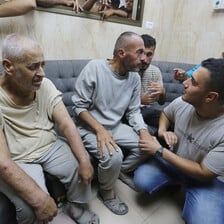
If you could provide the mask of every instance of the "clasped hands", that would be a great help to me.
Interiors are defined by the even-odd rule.
[[[154,155],[157,150],[161,147],[161,145],[157,139],[158,138],[154,137],[153,138],[151,141],[145,140],[140,139],[139,144],[140,147],[142,151],[149,153],[150,155]],[[163,139],[164,139],[169,148],[171,148],[178,143],[178,139],[175,133],[170,131],[159,131],[158,136]]]
[[[152,104],[157,101],[160,95],[163,94],[164,89],[163,88],[160,83],[154,82],[153,82],[148,86],[147,90],[148,91],[144,93],[141,98],[141,103],[144,105]]]

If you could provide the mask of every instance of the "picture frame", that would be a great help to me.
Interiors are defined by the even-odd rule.
[[[107,22],[112,22],[116,23],[129,25],[141,27],[142,25],[143,16],[144,6],[145,0],[134,0],[132,18],[130,19],[117,16],[112,16],[102,21]],[[49,12],[51,13],[55,13],[73,16],[84,18],[92,19],[97,20],[102,20],[102,19],[99,13],[93,13],[88,11],[82,12],[77,13],[73,11],[71,7],[64,6],[60,5],[55,5],[57,6],[50,7],[46,7],[38,6],[36,10]]]

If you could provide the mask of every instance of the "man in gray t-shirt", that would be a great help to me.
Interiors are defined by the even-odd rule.
[[[150,194],[154,193],[164,186],[177,183],[185,186],[186,192],[185,205],[182,216],[186,223],[191,224],[199,224],[197,223],[209,224],[213,223],[220,224],[224,224],[224,196],[223,192],[224,186],[224,94],[224,59],[216,59],[212,58],[203,61],[200,68],[195,71],[190,79],[185,80],[183,83],[185,90],[182,97],[178,98],[165,108],[160,118],[158,136],[166,142],[166,147],[161,146],[157,140],[151,141],[140,140],[140,146],[143,150],[156,158],[145,164],[139,166],[136,170],[134,176],[134,182],[137,188]],[[167,131],[171,121],[175,123],[174,132]]]

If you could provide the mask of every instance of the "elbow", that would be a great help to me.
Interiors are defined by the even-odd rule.
[[[203,182],[201,183],[206,182],[210,181],[216,177],[212,176],[208,176],[201,174],[202,175],[194,176],[194,178],[200,182]]]
[[[30,10],[35,10],[37,7],[36,3],[31,5],[30,6]]]
[[[33,1],[29,1],[29,3],[27,3],[27,7],[26,5],[27,11],[31,11],[36,9],[37,7],[36,0],[35,1],[31,0]]]
[[[11,164],[12,161],[10,159],[6,160],[8,159],[5,160],[1,162],[0,163],[1,164],[0,167],[0,174],[1,176],[8,172],[9,168],[10,168]]]
[[[197,173],[194,174],[196,175],[192,176],[199,181],[201,182],[205,182],[210,181],[218,176],[218,175],[211,171],[207,169],[205,171],[203,168],[205,167],[203,167],[202,166],[202,170]]]

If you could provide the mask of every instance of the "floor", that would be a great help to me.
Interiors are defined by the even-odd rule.
[[[175,191],[171,188],[164,191],[154,196],[150,196],[146,194],[136,192],[119,180],[117,180],[116,185],[116,191],[119,196],[122,200],[126,202],[129,207],[129,211],[126,215],[120,216],[114,214],[103,205],[102,202],[97,199],[96,195],[97,189],[97,184],[93,185],[93,199],[90,204],[90,208],[99,215],[101,224],[160,224],[185,224],[181,218],[181,212],[183,205],[184,198],[181,189]],[[75,222],[73,221],[60,210],[58,216],[49,224],[74,224]]]

